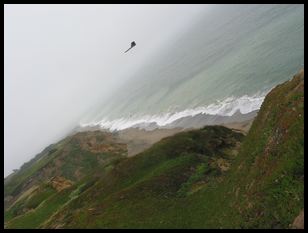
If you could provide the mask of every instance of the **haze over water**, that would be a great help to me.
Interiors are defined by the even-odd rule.
[[[112,94],[108,100],[97,106],[80,122],[81,126],[96,125],[113,130],[126,128],[136,124],[154,122],[160,125],[164,125],[184,116],[190,116],[201,113],[224,115],[231,115],[238,111],[246,113],[259,109],[267,92],[276,85],[291,78],[298,70],[304,66],[304,9],[302,5],[218,5],[212,7],[210,12],[202,17],[174,40],[158,50],[154,56],[149,59],[145,65],[135,72],[125,84]],[[137,46],[125,55],[133,59],[138,50],[138,41]]]

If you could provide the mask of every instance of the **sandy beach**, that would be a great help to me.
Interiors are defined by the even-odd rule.
[[[152,145],[157,142],[166,137],[171,136],[179,132],[192,130],[198,127],[182,128],[178,127],[176,128],[166,129],[162,129],[158,128],[153,130],[149,130],[134,128],[130,128],[113,133],[119,141],[119,142],[127,144],[128,154],[129,157],[133,156],[147,149]],[[227,123],[219,124],[229,128],[240,132],[246,135],[250,128],[254,119],[252,118],[247,120]]]

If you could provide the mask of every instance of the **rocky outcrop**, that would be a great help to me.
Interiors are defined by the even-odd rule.
[[[64,189],[71,187],[73,184],[73,182],[69,180],[64,178],[65,177],[55,176],[57,177],[53,177],[50,181],[51,182],[49,182],[52,187],[58,191],[56,192],[59,192],[63,190]]]

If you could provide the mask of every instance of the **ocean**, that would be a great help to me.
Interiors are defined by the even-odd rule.
[[[224,116],[231,116],[237,112],[245,114],[259,109],[267,93],[278,84],[288,80],[304,66],[304,6],[295,4],[283,5],[215,5],[210,12],[201,17],[188,28],[177,35],[177,39],[171,41],[163,48],[155,53],[143,67],[130,76],[133,76],[107,100],[103,102],[80,121],[80,127],[96,126],[113,131],[120,130],[138,125],[145,125],[153,123],[160,127],[171,123],[183,117],[192,116],[202,113],[206,114]]]

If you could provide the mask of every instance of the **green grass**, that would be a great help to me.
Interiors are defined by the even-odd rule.
[[[189,198],[185,199],[178,193],[189,194],[191,186],[203,179],[210,184],[211,176],[214,181],[218,177],[223,177],[224,175],[214,163],[215,159],[222,158],[228,159],[230,155],[226,153],[227,149],[233,148],[244,136],[224,127],[218,126],[214,126],[178,134],[172,137],[165,138],[151,148],[136,156],[125,160],[121,162],[107,175],[103,177],[93,186],[73,200],[58,215],[53,217],[45,226],[51,226],[54,219],[64,216],[66,227],[124,227],[148,227],[148,223],[163,226],[171,223],[167,221],[160,223],[162,218],[179,214],[178,208],[180,203],[189,201]],[[172,224],[188,224],[187,221],[178,218],[174,218],[175,222]],[[206,187],[212,187],[208,183]]]
[[[24,182],[32,176],[40,169],[53,159],[56,155],[55,153],[54,155],[47,157],[43,157],[41,160],[37,161],[30,166],[20,170],[19,172],[12,177],[9,183],[5,185],[4,194],[5,196],[10,195],[14,195],[18,194],[21,190]]]
[[[237,206],[237,210],[243,218],[240,224],[241,227],[248,228],[288,228],[290,223],[292,223],[295,217],[303,207],[303,175],[304,161],[303,144],[304,140],[303,125],[303,118],[298,116],[303,115],[303,109],[299,107],[303,101],[303,89],[299,88],[300,84],[300,80],[294,78],[291,82],[287,82],[275,89],[267,96],[249,133],[245,139],[241,148],[237,161],[234,165],[227,182],[236,188],[240,189],[237,199],[234,199],[234,206]],[[289,107],[290,103],[296,110]],[[241,169],[236,168],[243,164]]]
[[[59,193],[55,194],[48,198],[42,203],[33,211],[28,212],[25,214],[15,218],[8,222],[7,223],[6,227],[9,228],[16,228],[14,229],[23,228],[36,228],[42,223],[48,219],[51,215],[65,204],[69,199],[69,195],[72,190],[70,189],[66,189]]]
[[[46,184],[42,184],[38,189],[34,191],[29,195],[23,198],[17,202],[7,210],[7,212],[5,216],[5,221],[8,221],[13,218],[24,213],[24,209],[28,210],[35,209],[38,205],[56,192],[52,187]]]

